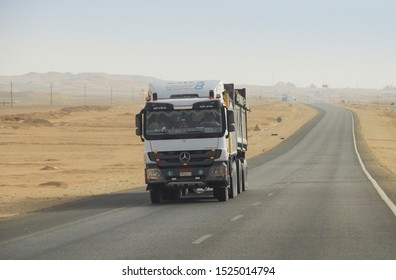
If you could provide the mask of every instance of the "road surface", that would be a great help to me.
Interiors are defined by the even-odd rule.
[[[235,198],[224,203],[208,198],[202,199],[185,199],[179,202],[151,205],[148,193],[141,189],[99,197],[0,222],[0,259],[392,259],[396,259],[396,217],[380,197],[363,172],[355,154],[350,113],[345,110],[325,105],[317,105],[322,111],[321,117],[276,149],[263,156],[251,160],[249,164],[249,190]]]

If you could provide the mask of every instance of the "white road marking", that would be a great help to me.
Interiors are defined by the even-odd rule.
[[[257,202],[253,204],[253,206],[257,206],[261,204],[261,202]]]
[[[362,169],[372,184],[379,194],[380,196],[385,202],[394,214],[396,217],[396,207],[386,194],[367,170],[361,158],[357,148],[355,133],[354,118],[352,112],[350,112],[352,121],[352,131],[354,143],[355,152],[356,152],[358,159]]]
[[[201,243],[212,236],[212,234],[206,234],[204,235],[192,242],[192,244],[197,245],[201,244]]]
[[[229,220],[233,222],[236,221],[242,217],[244,216],[242,215],[238,215]]]
[[[270,196],[274,195],[274,193],[270,193],[266,196],[270,197]]]

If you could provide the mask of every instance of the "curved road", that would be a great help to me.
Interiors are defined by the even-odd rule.
[[[0,222],[0,259],[7,259],[392,259],[396,259],[396,217],[380,197],[363,172],[355,154],[350,112],[325,105],[317,105],[322,111],[321,118],[271,152],[249,161],[249,190],[224,204],[212,199],[187,199],[180,202],[155,205],[149,204],[149,194],[142,189],[100,197],[28,215],[21,218]]]

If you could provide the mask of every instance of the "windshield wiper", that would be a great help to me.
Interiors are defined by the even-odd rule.
[[[150,134],[153,135],[165,135],[163,134],[167,135],[169,135],[172,133],[169,133],[169,130],[154,130],[156,131],[151,131]]]
[[[203,133],[205,132],[205,128],[189,128],[188,131],[188,133]]]

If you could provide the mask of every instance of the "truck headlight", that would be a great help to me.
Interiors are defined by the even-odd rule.
[[[146,177],[148,181],[152,182],[156,182],[163,181],[163,177],[160,170],[157,168],[148,168],[150,169],[146,169]]]
[[[217,179],[221,178],[222,179],[226,179],[227,177],[227,166],[226,164],[223,164],[219,165],[215,165],[210,168],[209,172],[208,179]]]

